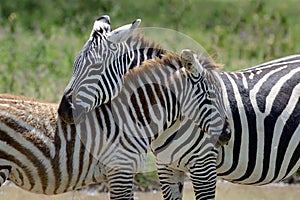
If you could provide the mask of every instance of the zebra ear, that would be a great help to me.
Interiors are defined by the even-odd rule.
[[[111,28],[110,27],[110,17],[108,15],[104,15],[100,17],[96,20],[94,22],[93,28],[91,32],[90,37],[93,37],[93,34],[96,32],[100,31],[102,34],[104,29],[106,33],[107,32],[110,32]]]
[[[118,43],[123,42],[129,38],[132,34],[138,27],[141,21],[140,19],[136,19],[135,21],[130,24],[125,25],[118,28],[110,32],[107,37],[107,40],[114,43]]]
[[[194,74],[194,75],[198,75],[203,73],[204,68],[203,67],[199,61],[197,54],[195,54],[192,50],[186,49],[185,49],[181,51],[180,56],[181,62],[183,66],[188,71]]]

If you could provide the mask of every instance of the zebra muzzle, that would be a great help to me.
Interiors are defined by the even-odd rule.
[[[72,95],[68,94],[70,95],[64,94],[59,105],[58,112],[59,117],[66,123],[69,124],[73,124],[75,123],[74,119],[73,110]]]
[[[58,112],[59,117],[66,123],[69,124],[78,124],[84,120],[87,113],[87,112],[84,106],[80,104],[76,103],[76,101],[73,94],[74,94],[73,90],[68,90],[63,96],[59,105]]]

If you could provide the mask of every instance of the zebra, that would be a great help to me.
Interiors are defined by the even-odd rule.
[[[216,152],[212,150],[214,146],[214,138],[205,132],[223,131],[228,128],[223,115],[216,107],[217,103],[211,103],[216,101],[217,96],[208,96],[216,83],[212,63],[207,63],[210,68],[201,67],[196,69],[184,68],[178,55],[167,53],[156,59],[145,61],[139,68],[135,68],[126,74],[124,84],[118,96],[109,102],[88,113],[81,123],[69,125],[59,118],[57,112],[58,106],[54,104],[48,104],[24,98],[5,95],[0,95],[0,163],[1,185],[8,178],[22,188],[33,192],[47,194],[56,194],[76,189],[88,184],[108,181],[110,188],[110,199],[133,199],[133,175],[142,169],[146,154],[152,142],[156,141],[171,129],[179,125],[181,121],[190,120],[202,130],[200,140],[194,141],[200,151],[196,152],[190,152],[185,155],[185,161],[179,164],[186,168],[189,160],[193,161],[192,165],[202,158],[208,161],[216,161]],[[217,115],[216,120],[206,121],[199,116],[205,112],[212,116]],[[136,98],[143,95],[143,99]],[[195,105],[192,110],[190,105]]]
[[[154,43],[150,43],[139,36],[134,35],[130,36],[132,32],[127,31],[122,27],[115,30],[119,30],[116,32],[127,34],[121,38],[130,38],[129,42],[125,40],[125,41],[111,50],[107,50],[111,45],[110,35],[115,34],[110,32],[110,21],[104,20],[101,16],[98,21],[96,21],[91,34],[92,39],[90,38],[77,58],[75,59],[74,70],[72,78],[66,89],[61,101],[58,112],[61,118],[68,123],[75,123],[83,119],[85,113],[102,104],[98,99],[113,98],[117,95],[119,90],[114,90],[114,96],[110,95],[111,88],[121,88],[124,82],[123,79],[124,74],[130,69],[137,66],[136,63],[124,62],[123,56],[128,57],[126,54],[135,53],[130,57],[135,57],[137,56],[143,59],[147,59],[147,56],[143,56],[154,46],[162,54],[167,51],[162,51],[160,46]],[[152,142],[152,149],[157,158],[161,157],[165,157],[167,151],[162,151],[167,141],[175,137],[178,128],[172,127],[167,133],[161,134],[166,137],[162,137]],[[226,128],[221,134],[215,134],[216,141],[217,145],[224,145],[230,138],[230,128]],[[181,164],[176,163],[185,171],[189,170],[181,166],[184,161],[188,164],[191,161],[185,159],[185,154],[190,154],[183,151],[181,151],[176,157]],[[127,45],[127,51],[120,54],[120,50],[117,48],[122,48],[122,44]],[[184,123],[193,123],[186,119],[181,122],[182,130],[188,126],[183,126]],[[184,138],[180,138],[191,144],[195,144],[193,139],[188,137],[190,141]],[[117,72],[122,71],[123,73],[116,76],[109,69],[113,69]],[[199,197],[199,195],[204,192],[201,189],[194,188]],[[217,99],[220,99],[220,92],[215,92],[210,95],[217,94]],[[112,83],[108,90],[106,90],[107,84],[102,83]],[[214,118],[210,116],[204,119],[206,120],[210,120]],[[197,128],[199,134],[203,133],[200,128]],[[133,41],[134,41],[140,45],[132,45]],[[97,62],[92,62],[97,59],[101,60]],[[161,161],[157,160],[157,164],[159,165]],[[197,170],[196,170],[190,174],[195,174]],[[101,74],[101,76],[97,76],[94,74]],[[213,90],[218,91],[218,87]],[[104,17],[105,19],[109,19],[108,17]],[[94,43],[88,42],[90,41],[94,41]],[[89,76],[90,72],[94,72]],[[172,165],[176,162],[172,161]],[[228,127],[227,124],[223,127]],[[82,52],[89,52],[88,54]],[[200,176],[193,176],[196,178]],[[161,57],[159,54],[157,57]],[[193,132],[193,130],[188,132]]]
[[[198,167],[198,171],[206,174],[209,168],[213,169],[216,168],[217,175],[223,179],[232,182],[247,185],[263,185],[281,181],[295,173],[300,168],[300,119],[299,115],[300,107],[300,55],[292,55],[236,72],[221,72],[220,75],[222,84],[225,108],[227,112],[231,129],[231,138],[226,145],[216,148],[217,152],[217,160],[214,166],[210,166],[207,163],[205,168]],[[158,168],[159,178],[165,182],[163,192],[165,196],[169,196],[182,190],[183,174],[181,170],[175,167],[161,163]],[[191,51],[186,51],[184,59],[187,67],[199,65],[197,55]],[[207,199],[214,198],[215,188],[208,184],[204,188],[206,194],[196,199]],[[182,193],[178,193],[178,198],[182,197]],[[189,133],[185,133],[185,137],[189,137]],[[190,129],[195,127],[191,124]],[[172,155],[169,151],[168,155]]]
[[[15,96],[1,93],[0,98],[0,185],[2,185],[8,178],[17,185],[26,190],[37,193],[48,194],[57,194],[73,190],[83,185],[95,182],[100,182],[105,179],[103,169],[105,168],[96,160],[84,160],[82,156],[88,156],[89,152],[80,146],[80,138],[73,132],[80,132],[80,127],[85,125],[78,126],[79,130],[73,125],[71,126],[66,124],[58,118],[57,111],[58,105],[54,104],[41,102],[30,98]],[[86,167],[88,162],[89,168]]]
[[[275,86],[277,80],[281,84],[290,82],[289,75],[293,75],[297,77],[297,70],[299,55],[295,55],[268,62],[258,66],[240,71],[234,72],[220,72],[219,79],[221,83],[223,96],[226,112],[230,119],[229,126],[235,129],[233,134],[235,138],[229,139],[229,134],[224,134],[225,137],[224,142],[229,141],[227,146],[217,148],[218,156],[215,167],[219,176],[228,181],[244,184],[259,185],[280,181],[292,174],[299,165],[299,133],[297,136],[299,122],[295,121],[296,129],[286,127],[285,130],[279,130],[280,120],[284,120],[280,123],[288,122],[289,116],[293,118],[297,113],[299,103],[294,109],[294,113],[287,113],[283,116],[279,115],[278,122],[273,118],[277,125],[275,129],[270,126],[271,133],[266,130],[267,126],[256,121],[256,114],[263,119],[264,115],[260,113],[266,104],[263,100],[262,96],[259,97],[259,103],[255,103],[249,94],[254,95],[252,87],[262,89],[259,91],[269,91],[274,97],[274,92],[278,91]],[[164,148],[160,148],[158,152],[153,147],[156,157],[161,158],[158,162],[158,170],[160,177],[163,181],[162,188],[165,198],[181,199],[182,195],[183,177],[182,171],[176,169],[176,165],[170,165],[174,161],[169,158],[176,154],[176,147],[177,143],[172,143],[172,138],[170,137],[165,140]],[[280,152],[286,152],[284,149],[278,152],[276,144],[280,144],[282,149],[283,148],[285,139],[281,134],[288,133],[288,139],[294,139],[290,146],[295,149],[290,161],[287,159],[288,166],[279,162],[286,156],[282,153],[278,158],[273,153]],[[260,132],[263,136],[263,140],[266,134],[275,135],[277,140],[270,142],[268,136],[265,142],[270,155],[264,155],[268,159],[263,160],[264,156],[262,150],[265,148],[262,142],[256,143],[251,136],[258,138]],[[192,122],[187,122],[179,129],[171,131],[179,133],[187,132],[187,138],[198,129],[198,132],[202,132]],[[285,105],[278,105],[278,101],[276,101],[271,114],[268,119],[272,119],[272,113],[280,114],[279,110],[285,108]],[[287,97],[291,96],[294,102],[298,102],[297,98],[298,89],[295,85],[290,88],[296,88],[293,94],[288,87]],[[208,195],[203,198],[214,198],[214,186],[207,189]],[[274,83],[274,88],[271,84],[264,83],[265,79],[270,80]],[[246,149],[240,147],[251,141],[252,145],[248,145]],[[273,173],[275,174],[271,181],[266,179]],[[267,160],[272,161],[269,165],[272,167],[268,170]],[[293,78],[294,83],[298,83],[297,78]],[[291,66],[297,68],[290,72]],[[195,63],[192,59],[187,63]],[[249,180],[257,178],[256,182]],[[259,156],[260,161],[255,162]],[[278,137],[284,138],[278,141]],[[160,162],[167,159],[167,162]],[[194,55],[189,57],[194,59]],[[268,100],[272,100],[269,95]],[[249,142],[247,138],[252,138]],[[258,165],[263,163],[263,167]],[[196,199],[201,198],[199,195]],[[277,94],[277,98],[281,97]],[[250,122],[253,126],[249,126]],[[276,158],[276,166],[274,163]],[[245,174],[241,174],[246,170]],[[80,77],[80,74],[75,75]]]
[[[219,157],[217,165],[218,175],[223,178],[232,182],[237,183],[253,185],[262,185],[274,182],[278,182],[292,175],[300,166],[300,120],[299,116],[300,106],[300,55],[292,55],[236,72],[225,72],[221,73],[224,102],[228,111],[229,122],[233,130],[232,138],[227,146],[222,147],[219,152]]]
[[[66,89],[61,101],[58,112],[61,118],[68,123],[72,123],[84,119],[83,114],[88,112],[93,107],[101,105],[101,102],[97,99],[104,99],[101,95],[112,98],[111,94],[105,95],[108,91],[100,83],[117,83],[120,85],[114,85],[109,88],[121,88],[124,82],[123,79],[124,74],[131,68],[136,67],[135,63],[124,63],[120,65],[118,59],[123,57],[122,54],[118,55],[119,50],[115,48],[107,54],[105,44],[110,44],[111,42],[108,36],[113,35],[110,31],[110,21],[102,19],[110,19],[106,17],[100,17],[95,23],[91,35],[92,39],[90,38],[84,47],[79,56],[75,59],[74,70],[72,78]],[[136,54],[131,57],[139,56],[147,54],[142,51],[151,49],[151,45],[155,47],[154,49],[159,49],[161,54],[156,57],[160,58],[165,51],[161,50],[160,46],[154,43],[150,43],[142,38],[140,35],[136,36],[137,35],[129,36],[133,33],[125,30],[124,26],[120,28],[116,29],[118,33],[126,33],[127,35],[122,38],[130,38],[130,42],[124,40],[131,45],[133,40],[140,45],[133,45],[126,48],[130,49],[124,53],[133,52]],[[174,127],[162,134],[166,137],[162,137],[152,142],[152,148],[156,156],[157,157],[164,156],[167,151],[162,151],[165,142],[175,137],[177,132],[178,126]],[[226,127],[222,135],[218,134],[215,134],[217,145],[223,145],[230,139],[230,129]],[[185,159],[187,152],[182,151],[176,157],[180,163],[176,164],[185,171],[189,170],[182,165],[185,161],[187,166],[190,161]],[[111,69],[123,72],[123,76],[121,75],[113,76],[113,72],[105,73]],[[217,95],[217,99],[221,98],[217,87],[212,90],[217,91],[207,95]],[[181,129],[185,129],[184,123],[193,123],[186,119],[181,121]],[[197,145],[194,140],[188,137],[190,141],[186,140],[188,139],[180,138],[189,143]],[[209,60],[210,59],[203,59],[204,65],[211,66]],[[94,72],[90,78],[85,78],[89,74],[88,70]],[[197,126],[198,133],[202,135],[203,131]],[[96,58],[100,60],[98,63],[89,62],[97,59]],[[215,118],[211,116],[203,120],[210,120]],[[73,94],[81,93],[78,98]],[[200,194],[204,191],[200,190],[195,192]],[[102,76],[95,76],[97,71]],[[89,41],[96,41],[93,45]],[[113,58],[107,62],[106,58]],[[106,55],[112,53],[115,55],[111,56]],[[122,49],[122,44],[117,47]],[[88,88],[96,88],[96,92],[94,89],[85,89]],[[86,57],[86,51],[90,52]],[[78,64],[80,62],[89,64]],[[98,44],[102,44],[101,49]],[[135,48],[140,48],[139,50],[135,50]],[[97,91],[103,88],[103,91]],[[158,166],[160,161],[157,160]],[[142,56],[142,58],[146,58],[146,56]],[[101,78],[99,82],[97,78]],[[93,85],[96,83],[101,85]],[[222,107],[221,103],[218,107]],[[83,83],[86,79],[86,84]],[[173,166],[175,162],[172,161]],[[115,93],[116,96],[118,89]],[[97,80],[91,80],[95,78]],[[94,33],[96,30],[97,34]],[[87,107],[83,109],[82,107]],[[223,126],[228,127],[228,125]],[[193,130],[188,132],[193,132]]]
[[[126,72],[133,67],[138,66],[144,61],[153,58],[158,57],[167,52],[161,46],[156,43],[145,40],[141,35],[135,34],[135,30],[139,27],[141,20],[137,19],[130,24],[125,25],[111,31],[110,22],[110,18],[108,15],[104,15],[95,20],[95,21],[89,38],[75,59],[74,64],[73,77],[65,91],[58,111],[62,119],[68,123],[80,122],[84,116],[81,114],[91,111],[99,105],[107,103],[110,100],[116,97],[120,91],[123,84],[123,78]],[[76,107],[78,112],[74,113],[72,109],[68,109],[68,112],[61,112],[61,106],[66,105],[62,102],[68,102],[74,100],[74,93],[78,94],[73,106]],[[91,79],[84,79],[76,78],[79,74],[84,74],[84,76],[93,77],[92,81],[96,78],[100,82],[90,83]],[[76,84],[83,87],[75,88]],[[95,99],[94,93],[98,93]],[[108,79],[101,77],[111,77]],[[85,87],[88,83],[89,87]]]

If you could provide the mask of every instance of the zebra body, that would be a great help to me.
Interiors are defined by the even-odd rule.
[[[235,72],[222,72],[220,75],[223,91],[224,102],[232,133],[227,145],[222,146],[218,148],[218,155],[216,165],[212,166],[213,162],[205,163],[206,167],[211,170],[216,169],[218,176],[230,182],[248,185],[262,185],[281,181],[293,174],[300,168],[300,87],[300,55],[295,55],[272,61],[250,68]],[[163,158],[158,161],[160,164],[158,170],[160,180],[165,180],[163,191],[164,195],[168,197],[175,193],[180,199],[183,195],[177,191],[182,191],[183,177],[182,170],[175,166],[163,162]],[[202,192],[201,196],[196,196],[197,199],[212,199],[216,189],[208,183],[203,189],[206,193]],[[177,151],[172,151],[182,144],[172,141],[165,146],[170,146],[168,153],[171,159]],[[190,133],[184,129],[179,131],[183,131],[182,138],[186,138],[190,137]],[[194,124],[190,123],[187,130],[198,129]],[[198,170],[204,172],[202,176],[204,179],[207,171],[198,166]],[[192,64],[193,59],[189,60]],[[177,176],[181,173],[181,177]]]
[[[300,55],[295,55],[276,60],[254,67],[236,72],[223,72],[220,74],[222,81],[223,88],[224,102],[232,131],[232,137],[227,145],[220,148],[217,169],[218,175],[224,179],[237,183],[259,185],[280,181],[295,173],[300,166],[300,78]]]
[[[58,118],[57,111],[58,105],[40,102],[27,98],[1,94],[0,99],[0,173],[9,171],[2,178],[0,186],[4,183],[7,178],[22,188],[35,193],[52,194],[56,194],[70,191],[88,184],[99,182],[105,180],[102,164],[91,157],[90,152],[81,144],[80,129],[86,124],[78,125],[77,130],[75,126],[67,125]],[[90,157],[89,159],[82,156]]]
[[[0,166],[3,174],[10,170],[9,178],[19,186],[30,191],[47,194],[55,194],[75,189],[88,184],[108,180],[110,187],[110,195],[112,199],[132,199],[133,174],[142,169],[147,151],[150,147],[152,141],[159,140],[163,133],[173,126],[177,126],[182,118],[190,120],[203,130],[214,132],[213,127],[218,131],[222,131],[223,126],[222,122],[211,121],[217,125],[209,126],[210,121],[201,120],[198,114],[208,112],[217,112],[210,102],[214,100],[203,97],[209,88],[205,82],[209,76],[197,71],[189,72],[183,68],[178,56],[170,54],[164,56],[160,59],[145,62],[141,68],[136,68],[126,75],[124,87],[119,95],[108,104],[103,105],[86,115],[85,120],[76,125],[68,125],[59,120],[54,110],[58,108],[54,105],[23,100],[17,101],[15,108],[13,98],[10,102],[4,98],[0,112],[1,125],[0,148],[2,152]],[[202,132],[201,140],[196,143],[202,146],[197,153],[191,152],[185,158],[192,158],[191,165],[198,161],[195,157],[199,158],[203,157],[211,158],[215,163],[216,157],[216,152],[210,150],[214,148],[213,138]],[[192,110],[189,105],[197,105]],[[186,161],[184,168],[189,167]],[[9,147],[10,151],[4,151]],[[207,70],[202,68],[202,72]],[[141,99],[136,97],[145,97]]]

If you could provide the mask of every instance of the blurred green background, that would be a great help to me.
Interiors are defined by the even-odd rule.
[[[113,28],[128,23],[137,18],[142,18],[141,27],[162,27],[176,30],[191,37],[201,44],[219,63],[225,64],[224,70],[229,71],[248,67],[269,60],[292,54],[300,53],[300,28],[299,19],[300,7],[297,0],[250,1],[226,0],[167,0],[143,1],[129,0],[125,1],[113,0],[42,0],[1,0],[0,7],[0,93],[9,93],[33,97],[52,102],[58,102],[65,87],[71,77],[74,58],[88,38],[93,24],[93,20],[104,14],[110,15]]]

